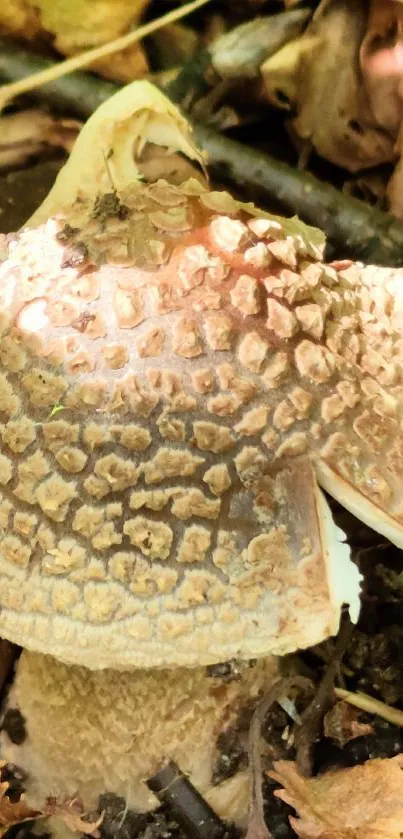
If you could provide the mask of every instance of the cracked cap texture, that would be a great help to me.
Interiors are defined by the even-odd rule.
[[[95,203],[77,201],[67,219],[51,219],[44,225],[3,239],[0,270],[0,531],[0,634],[27,647],[91,667],[171,666],[204,664],[228,658],[280,654],[315,643],[337,630],[341,601],[334,561],[340,562],[338,578],[350,577],[356,592],[358,584],[316,481],[373,527],[402,545],[402,438],[401,427],[402,272],[343,263],[325,266],[316,247],[223,193],[209,192],[192,179],[178,188],[161,181],[153,185],[135,184],[121,193],[99,196]]]

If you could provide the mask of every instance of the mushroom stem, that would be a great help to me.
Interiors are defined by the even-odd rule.
[[[218,736],[228,730],[241,746],[246,733],[248,717],[262,693],[278,678],[278,664],[275,658],[264,658],[252,666],[239,662],[239,679],[228,681],[225,676],[210,677],[205,668],[178,668],[171,670],[89,671],[85,668],[62,664],[51,656],[34,654],[23,651],[3,714],[20,713],[25,720],[24,737],[16,740],[12,731],[0,730],[1,758],[22,768],[26,776],[25,785],[28,803],[40,810],[49,795],[60,801],[79,793],[86,811],[97,809],[99,797],[107,793],[123,797],[128,809],[147,812],[154,809],[163,795],[171,806],[175,802],[175,818],[193,826],[195,839],[206,839],[222,825],[221,819],[238,821],[246,816],[247,800],[240,792],[248,783],[244,776],[237,793],[230,797],[226,780],[213,787],[213,772],[220,753],[217,743]],[[176,763],[183,773],[176,782],[171,770]],[[166,761],[169,767],[162,774],[157,771]]]

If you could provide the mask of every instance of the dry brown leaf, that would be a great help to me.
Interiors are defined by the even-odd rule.
[[[361,765],[329,772],[315,778],[305,778],[299,773],[296,763],[289,761],[279,761],[274,764],[274,772],[269,773],[271,778],[283,785],[284,789],[276,790],[274,794],[295,809],[300,818],[290,817],[292,827],[301,839],[400,839],[403,832],[403,753],[393,758],[371,760]]]
[[[398,162],[397,162],[392,175],[387,186],[387,196],[389,207],[389,212],[398,219],[403,219],[403,124],[400,129],[396,145],[396,150],[399,156]]]
[[[310,140],[322,156],[352,172],[388,161],[394,158],[393,140],[386,136],[375,124],[363,90],[357,68],[357,55],[365,29],[365,11],[362,3],[351,4],[350,0],[322,0],[306,33],[306,37],[318,37],[320,44],[311,56],[304,55],[303,62],[306,72],[301,67],[301,87],[299,93],[298,114],[291,127],[300,138]]]
[[[25,800],[22,798],[17,802],[13,803],[5,795],[4,787],[8,788],[8,784],[6,783],[0,785],[0,837],[2,837],[11,826],[30,820],[34,819],[41,814],[32,809],[27,805]]]
[[[402,4],[393,0],[371,0],[367,31],[360,49],[360,66],[362,71],[365,88],[369,99],[372,111],[378,123],[395,137],[399,129],[403,114],[403,8]]]
[[[47,84],[75,71],[89,66],[99,69],[104,69],[104,74],[109,75],[105,71],[105,67],[109,67],[109,61],[112,69],[110,74],[113,78],[117,78],[117,69],[119,62],[119,56],[127,55],[131,48],[160,29],[178,21],[210,2],[210,0],[190,0],[183,5],[180,5],[162,15],[132,29],[128,32],[104,43],[73,55],[63,61],[53,63],[49,66],[20,79],[0,86],[0,112],[15,97],[31,91],[40,86]],[[138,73],[129,73],[130,79],[138,77]],[[128,70],[128,63],[125,59],[124,66]],[[82,0],[73,0],[79,5]]]
[[[351,740],[361,736],[367,735],[373,733],[373,727],[367,723],[363,723],[358,719],[359,711],[347,703],[343,701],[335,704],[327,713],[324,718],[324,732],[325,736],[332,739],[343,747],[347,743]]]
[[[292,40],[264,62],[260,69],[263,79],[265,93],[271,104],[286,110],[296,109],[298,103],[299,87],[301,82],[300,69],[305,55],[315,50],[319,43],[316,37],[307,35]]]
[[[27,805],[25,798],[21,796],[18,802],[13,802],[8,798],[7,794],[9,787],[9,782],[0,782],[0,838],[4,835],[11,826],[25,821],[35,819],[38,815],[42,815],[38,811],[34,810]],[[6,765],[2,761],[0,768]]]
[[[39,109],[32,109],[0,117],[0,169],[21,164],[31,157],[40,154],[47,146],[54,146],[70,151],[81,127],[81,123],[75,120],[57,118]]]
[[[288,125],[298,144],[315,148],[320,155],[352,172],[395,159],[394,140],[380,129],[373,116],[359,75],[358,60],[359,49],[365,34],[366,22],[365,3],[353,3],[349,0],[322,0],[317,9],[303,37],[293,44],[293,54],[289,44],[287,55],[279,53],[264,65],[265,82],[269,89],[282,92],[281,84],[286,80],[285,96],[292,96],[291,104],[297,115]]]
[[[86,821],[82,800],[78,797],[74,797],[59,804],[55,798],[48,799],[42,815],[46,817],[53,816],[62,819],[66,825],[71,831],[91,836],[97,839],[100,835],[98,828],[101,824],[103,820],[103,815],[102,813],[96,821]]]
[[[402,3],[395,0],[372,0],[369,13],[367,31],[360,50],[360,66],[365,87],[372,111],[377,121],[396,141],[395,150],[398,161],[387,188],[387,194],[390,212],[398,218],[403,218],[403,163],[402,159],[403,145],[402,119],[403,115],[403,8]]]
[[[61,819],[71,831],[86,834],[98,839],[100,834],[98,829],[103,820],[103,813],[94,821],[86,820],[82,801],[78,796],[59,803],[55,798],[49,798],[42,810],[34,810],[27,804],[24,794],[15,802],[11,801],[7,794],[9,789],[9,782],[0,782],[0,839],[4,836],[12,826],[27,821],[46,818],[53,816]],[[3,760],[0,764],[0,772],[6,764]]]

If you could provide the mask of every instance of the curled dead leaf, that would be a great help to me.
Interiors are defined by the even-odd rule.
[[[365,4],[361,2],[352,4],[347,0],[321,0],[302,38],[289,44],[275,55],[263,66],[262,71],[269,98],[274,101],[281,99],[297,114],[289,123],[289,129],[297,146],[304,148],[314,148],[323,157],[352,172],[395,159],[394,140],[377,123],[373,116],[359,72],[358,61],[359,50],[366,30],[366,13]]]
[[[39,109],[31,109],[0,117],[0,169],[21,164],[31,157],[40,154],[45,148],[50,146],[62,148],[70,152],[81,127],[81,123],[75,120],[55,117]]]
[[[74,146],[74,152],[59,174],[55,184],[42,204],[30,219],[29,224],[41,224],[56,212],[60,213],[71,207],[80,193],[80,199],[95,200],[97,195],[110,192],[112,187],[118,193],[130,183],[138,181],[142,176],[138,165],[148,144],[160,146],[172,153],[180,153],[203,167],[204,159],[192,141],[190,126],[175,106],[155,87],[147,81],[133,83],[121,89],[118,96],[106,101],[96,111],[84,126]],[[86,160],[86,168],[81,164]]]
[[[403,4],[394,0],[371,0],[367,31],[362,43],[359,56],[364,86],[373,113],[377,121],[395,140],[395,150],[398,161],[387,188],[390,213],[399,218],[403,217],[402,179],[403,169],[402,155],[403,145],[402,119],[403,115]]]
[[[277,53],[286,43],[300,35],[311,13],[306,9],[296,9],[288,12],[253,19],[235,28],[219,38],[210,48],[213,68],[222,79],[241,78],[254,78],[258,73],[262,58]]]
[[[344,701],[336,703],[327,713],[324,718],[324,732],[325,736],[332,739],[342,747],[351,740],[362,736],[371,734],[374,728],[368,723],[364,723],[359,720],[359,711]]]
[[[14,825],[30,820],[32,820],[41,815],[39,811],[33,810],[27,803],[23,795],[16,803],[11,801],[7,794],[9,787],[9,782],[0,782],[0,838]],[[1,768],[6,764],[2,763]]]
[[[6,781],[0,782],[0,839],[4,836],[12,826],[28,821],[45,819],[51,816],[61,819],[71,831],[91,836],[95,839],[99,839],[100,834],[98,829],[103,820],[103,813],[94,821],[87,819],[81,799],[77,796],[66,800],[59,803],[55,798],[49,797],[42,810],[36,810],[30,807],[22,793],[18,801],[12,801],[8,795],[10,784]],[[0,771],[7,765],[5,761],[0,761]]]
[[[403,753],[392,758],[371,760],[361,765],[329,772],[314,778],[306,778],[299,773],[296,763],[292,761],[279,761],[274,764],[274,771],[268,775],[284,787],[273,793],[297,811],[298,817],[289,817],[292,827],[301,839],[400,839],[403,829]]]
[[[361,45],[359,56],[365,89],[374,115],[380,126],[395,137],[399,128],[403,115],[403,5],[395,0],[372,0],[370,6],[367,31]]]
[[[94,821],[86,820],[83,804],[80,798],[77,796],[60,803],[54,798],[48,798],[42,815],[46,817],[53,816],[62,819],[65,824],[71,831],[91,836],[96,839],[100,836],[99,827],[103,820],[103,813]]]

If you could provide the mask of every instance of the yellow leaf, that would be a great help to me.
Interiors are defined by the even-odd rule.
[[[190,127],[178,109],[155,87],[147,81],[137,81],[123,88],[99,107],[84,126],[74,146],[68,161],[59,174],[54,186],[41,206],[30,220],[29,225],[44,223],[51,216],[71,208],[78,196],[94,201],[97,195],[114,191],[118,193],[130,184],[142,178],[137,164],[148,142],[183,154],[190,159],[202,164],[204,158],[192,143]]]
[[[29,40],[35,37],[52,35],[55,47],[64,55],[71,55],[105,43],[125,33],[136,24],[149,4],[149,0],[8,0],[0,5],[0,30]],[[103,61],[100,68],[105,74],[117,80],[124,81],[144,75],[147,71],[147,62],[141,46],[137,43],[129,49]]]

